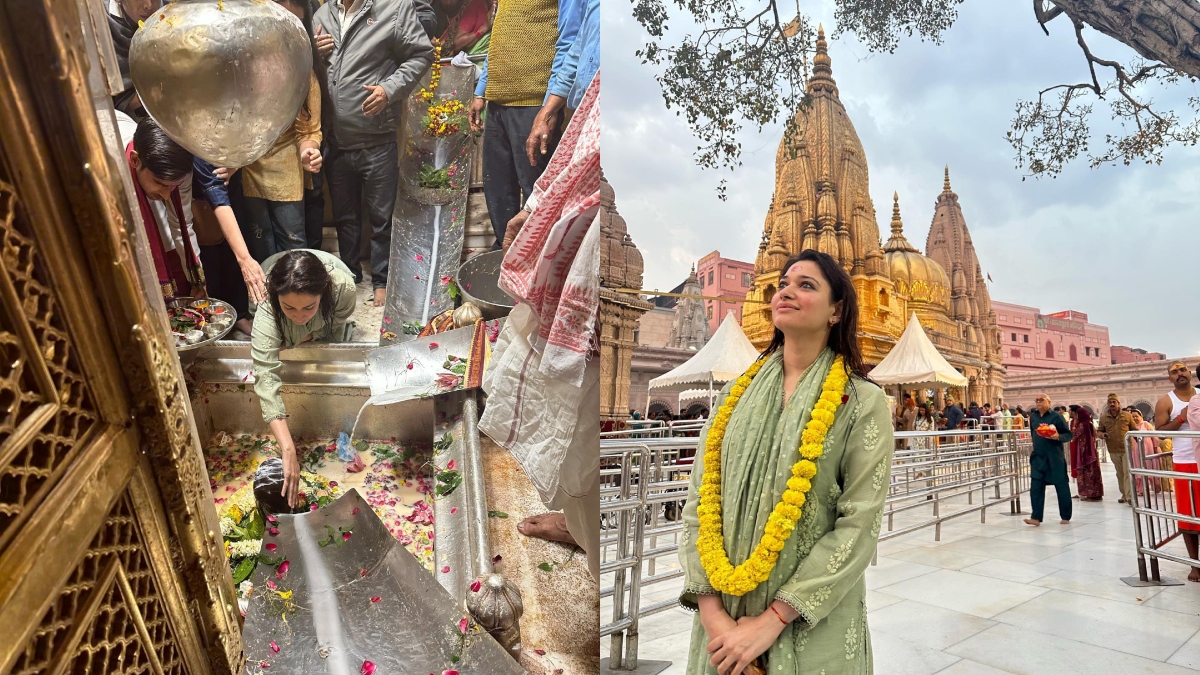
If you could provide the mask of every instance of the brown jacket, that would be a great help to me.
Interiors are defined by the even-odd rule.
[[[1106,410],[1098,419],[1098,429],[1104,436],[1109,453],[1122,453],[1126,452],[1125,441],[1127,432],[1137,430],[1137,426],[1128,410],[1120,410],[1115,416]]]

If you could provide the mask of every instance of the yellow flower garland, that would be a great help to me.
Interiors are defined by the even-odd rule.
[[[835,419],[835,411],[843,402],[845,389],[849,379],[845,371],[843,358],[839,355],[835,359],[822,386],[822,393],[812,411],[810,420],[803,430],[799,450],[800,458],[794,465],[785,490],[769,517],[762,537],[747,560],[734,568],[725,552],[721,510],[721,454],[726,428],[736,404],[767,359],[758,360],[736,381],[724,403],[718,409],[707,438],[698,512],[700,525],[696,547],[710,583],[719,592],[729,595],[741,596],[751,591],[768,578],[775,565],[785,542],[795,528],[817,469],[815,462],[822,454],[825,438]]]

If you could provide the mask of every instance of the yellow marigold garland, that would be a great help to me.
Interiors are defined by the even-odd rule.
[[[437,39],[433,40],[434,53],[431,68],[430,84],[418,91],[417,97],[420,101],[427,102],[431,101],[435,96],[440,80],[442,67],[441,62],[442,42]]]
[[[798,460],[794,465],[785,490],[769,517],[762,537],[747,560],[734,568],[727,555],[724,546],[721,509],[721,454],[726,428],[736,405],[766,360],[758,360],[735,382],[728,396],[716,413],[706,441],[698,512],[700,525],[696,547],[710,583],[719,592],[730,595],[741,596],[751,591],[768,578],[778,560],[779,553],[796,525],[817,470],[815,462],[822,454],[825,438],[835,419],[835,412],[844,400],[845,389],[849,379],[845,371],[843,358],[837,355],[822,386],[822,393],[802,434]]]

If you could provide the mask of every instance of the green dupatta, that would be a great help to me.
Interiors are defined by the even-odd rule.
[[[893,448],[890,414],[882,389],[853,376],[846,390],[849,399],[837,410],[801,517],[768,580],[743,597],[721,595],[726,610],[734,619],[761,614],[778,597],[800,613],[766,654],[771,674],[871,672],[869,637],[866,630],[865,571],[876,549]],[[722,450],[722,514],[726,552],[734,566],[745,561],[761,537],[772,508],[779,501],[797,457],[800,438],[835,356],[827,347],[804,373],[791,399],[784,407],[782,355],[772,354],[738,404],[727,428]],[[698,530],[698,490],[703,470],[703,451],[708,432],[707,426],[699,442],[684,518],[685,528],[679,555],[686,576],[680,602],[695,610],[697,594],[718,594],[709,583],[695,547]],[[706,650],[708,639],[697,615],[693,629],[688,675],[713,675]],[[724,400],[732,383],[723,388],[720,401]]]

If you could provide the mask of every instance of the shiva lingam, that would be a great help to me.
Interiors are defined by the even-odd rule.
[[[131,41],[129,60],[131,77],[143,106],[169,136],[190,152],[219,167],[240,167],[249,165],[264,155],[291,124],[308,94],[313,65],[310,40],[300,20],[276,3],[251,0],[177,0],[165,5],[141,26]]]
[[[499,644],[515,659],[519,661],[522,647],[519,621],[523,613],[523,605],[518,587],[499,574],[494,573],[479,578],[470,586],[480,590],[468,594],[467,609],[478,625],[492,635]]]

